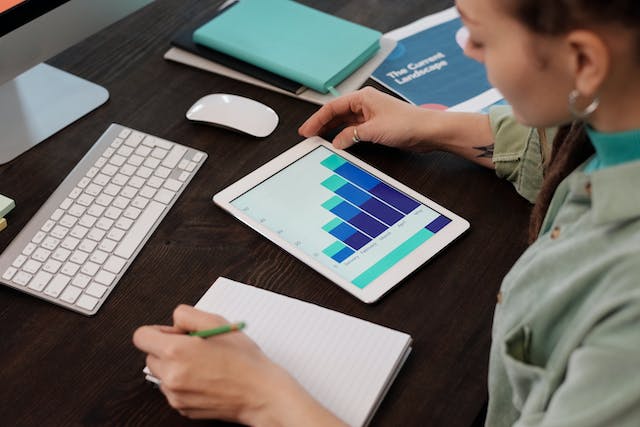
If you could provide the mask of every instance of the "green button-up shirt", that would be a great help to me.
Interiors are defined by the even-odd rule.
[[[640,427],[640,161],[633,161],[585,174],[582,167],[572,173],[558,188],[552,201],[538,240],[528,248],[502,282],[500,300],[495,309],[490,358],[487,426],[556,426],[561,427],[618,426]],[[508,109],[496,108],[489,113],[495,136],[494,161],[498,175],[509,179],[523,196],[533,201],[542,181],[542,160],[545,156],[545,149],[537,132],[515,124]]]

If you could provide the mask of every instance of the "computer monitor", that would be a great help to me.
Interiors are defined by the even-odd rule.
[[[154,0],[0,0],[0,164],[4,164],[104,103],[109,97],[107,90],[95,84],[48,65],[42,62],[148,3]]]

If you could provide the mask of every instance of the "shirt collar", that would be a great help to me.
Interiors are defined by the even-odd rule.
[[[597,170],[589,174],[579,171],[573,174],[569,183],[572,198],[585,200],[591,198],[593,218],[596,224],[601,224],[613,222],[618,222],[640,217],[640,161],[629,161],[622,164]]]

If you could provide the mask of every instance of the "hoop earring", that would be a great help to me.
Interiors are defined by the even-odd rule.
[[[576,88],[569,93],[568,98],[568,106],[569,110],[574,117],[575,118],[580,120],[585,119],[595,112],[599,106],[600,102],[599,97],[596,96],[588,106],[581,110],[576,107],[577,99],[581,96],[580,92]]]

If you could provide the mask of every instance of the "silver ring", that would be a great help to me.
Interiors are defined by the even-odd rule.
[[[355,143],[359,143],[361,141],[359,137],[357,132],[357,128],[354,126],[353,130],[353,134],[352,141]]]

